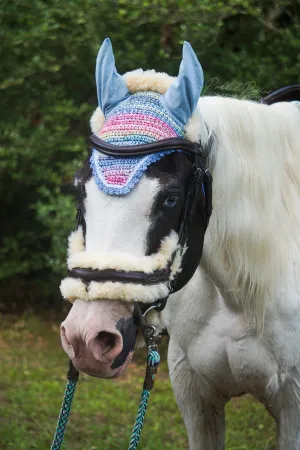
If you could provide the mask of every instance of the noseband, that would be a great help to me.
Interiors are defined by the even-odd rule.
[[[200,195],[204,195],[204,210],[205,214],[204,221],[204,230],[206,230],[212,211],[212,177],[208,169],[204,168],[201,150],[201,144],[191,142],[187,140],[179,138],[171,138],[146,144],[130,146],[120,146],[107,143],[93,134],[90,138],[91,147],[108,156],[125,158],[132,157],[143,156],[169,150],[179,150],[189,155],[193,163],[180,224],[178,244],[181,251],[181,257],[188,235],[189,227],[196,212],[197,201]],[[153,285],[159,282],[168,282],[169,289],[169,293],[167,297],[154,302],[147,310],[144,316],[151,310],[161,311],[165,307],[167,299],[171,293],[176,292],[176,288],[177,276],[171,277],[171,267],[176,255],[175,251],[171,260],[166,268],[161,270],[157,270],[149,274],[137,271],[128,271],[108,269],[102,270],[93,269],[75,268],[69,271],[69,277],[80,279],[86,284],[92,281],[108,281],[126,283],[136,283],[146,285]],[[82,224],[83,218],[82,211],[78,208],[77,217],[77,228]],[[135,312],[137,308],[138,323],[141,323],[141,311],[138,302],[135,301]]]

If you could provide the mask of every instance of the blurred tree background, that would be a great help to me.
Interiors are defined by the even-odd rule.
[[[113,43],[119,74],[140,67],[146,69],[153,68],[176,76],[180,62],[182,41],[187,39],[193,46],[204,69],[207,94],[232,95],[257,99],[270,91],[286,85],[299,82],[300,64],[300,0],[231,0],[225,1],[197,0],[69,0],[0,0],[0,49],[1,53],[0,94],[1,101],[0,116],[1,234],[0,309],[22,309],[24,305],[42,307],[59,304],[58,281],[65,272],[66,237],[75,224],[75,202],[73,198],[71,184],[74,173],[80,166],[87,153],[86,137],[89,133],[89,119],[96,106],[96,92],[94,78],[95,60],[100,44],[108,35]]]

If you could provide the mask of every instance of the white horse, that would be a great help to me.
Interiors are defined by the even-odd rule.
[[[205,237],[201,262],[194,274],[184,287],[170,296],[161,317],[170,335],[168,360],[171,382],[187,430],[190,450],[223,450],[225,445],[224,407],[231,398],[248,392],[261,401],[275,420],[278,428],[277,450],[300,450],[300,142],[300,109],[297,104],[282,102],[270,106],[249,101],[218,97],[201,97],[185,129],[187,139],[201,142],[206,165],[213,174],[213,212]],[[145,173],[130,194],[123,198],[110,196],[99,189],[87,163],[77,176],[84,212],[84,243],[81,234],[70,240],[70,254],[98,255],[97,263],[76,258],[77,267],[128,269],[144,268],[151,259],[169,252],[156,245],[155,253],[145,250],[153,220],[150,212],[162,186],[161,178]],[[95,376],[109,377],[121,374],[131,358],[132,344],[125,345],[126,333],[120,329],[120,320],[127,321],[128,333],[133,308],[129,291],[119,294],[116,285],[111,295],[109,283],[102,292],[94,286],[87,290],[78,281],[69,278],[62,283],[62,293],[75,304],[61,327],[63,345],[76,367]],[[126,74],[123,79],[130,94],[142,92],[157,92],[163,95],[174,85],[174,79],[165,74],[139,70]],[[98,109],[92,119],[92,131],[99,134],[105,119]],[[113,365],[123,352],[121,363]],[[103,264],[103,256],[111,262]],[[118,264],[121,259],[126,266]],[[136,289],[132,295],[139,295]]]

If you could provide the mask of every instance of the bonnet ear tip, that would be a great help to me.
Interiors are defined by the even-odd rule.
[[[109,37],[106,37],[103,42],[102,45],[105,46],[110,46],[111,48],[112,44],[111,41]]]
[[[191,47],[191,45],[188,41],[184,41],[183,43],[183,47]]]
[[[193,48],[189,42],[185,41],[184,40],[183,51],[183,58],[186,59],[194,64],[198,71],[198,72],[202,79],[203,77],[203,70],[198,58]]]
[[[184,41],[183,46],[182,52],[184,56],[184,53],[195,54],[195,53],[192,46],[188,41]]]
[[[183,54],[183,58],[190,58],[193,60],[197,60],[198,64],[199,62],[197,56],[192,46],[189,42],[185,41],[184,41],[182,53]]]
[[[113,54],[113,51],[111,41],[109,37],[105,38],[100,47],[98,53],[96,63],[96,69],[97,67],[104,55],[111,54]]]

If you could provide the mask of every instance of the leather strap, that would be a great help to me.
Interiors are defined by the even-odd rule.
[[[130,283],[148,285],[154,285],[159,283],[168,281],[170,277],[170,266],[165,269],[158,270],[148,274],[143,272],[139,272],[131,271],[129,272],[110,269],[100,270],[91,269],[75,268],[69,271],[68,274],[69,277],[82,279],[82,281],[88,283],[92,281],[103,282],[108,281],[115,282]]]
[[[296,85],[292,85],[279,89],[274,92],[273,92],[261,100],[261,103],[269,105],[279,102],[287,102],[291,101],[296,100],[300,101],[300,84]]]
[[[167,150],[181,150],[198,155],[201,154],[201,145],[198,143],[194,143],[184,139],[180,138],[171,138],[140,145],[122,146],[110,144],[104,141],[99,138],[93,133],[90,137],[90,143],[92,147],[104,154],[110,156],[130,157],[137,156],[143,156]]]

